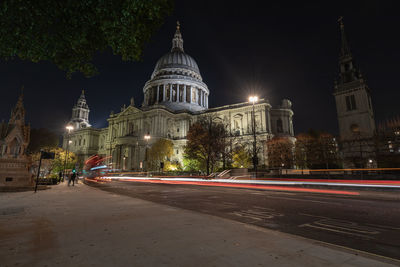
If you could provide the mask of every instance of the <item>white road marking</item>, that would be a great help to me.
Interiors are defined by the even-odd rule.
[[[299,225],[299,227],[309,227],[313,228],[320,229],[333,232],[342,233],[348,235],[356,236],[368,239],[374,239],[369,236],[360,234],[358,234],[339,230],[326,227],[318,226],[310,224],[306,223],[308,224]]]
[[[300,201],[309,202],[318,203],[334,205],[343,205],[340,203],[329,202],[323,201],[311,200],[307,199],[303,199],[287,197],[270,196],[265,196],[268,198],[285,199],[285,200]]]

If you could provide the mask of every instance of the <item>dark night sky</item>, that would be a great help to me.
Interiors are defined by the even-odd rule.
[[[197,61],[204,81],[211,91],[209,101],[210,107],[246,101],[248,96],[253,90],[259,95],[269,99],[273,105],[277,105],[283,97],[292,100],[295,114],[294,128],[297,133],[313,128],[337,133],[336,112],[333,95],[333,82],[336,76],[340,42],[337,18],[343,15],[347,35],[357,65],[363,73],[372,91],[373,102],[377,121],[399,114],[398,102],[400,98],[398,85],[400,54],[399,50],[400,44],[399,32],[400,20],[393,2],[375,1],[336,1],[332,2],[322,1],[294,4],[284,1],[274,4],[260,5],[261,1],[243,1],[235,3],[230,1],[176,1],[175,10],[145,49],[142,62],[123,62],[119,57],[107,52],[97,56],[96,62],[101,74],[91,78],[85,78],[77,73],[71,80],[67,80],[64,73],[51,64],[46,62],[37,64],[17,60],[9,62],[0,61],[0,118],[8,120],[11,108],[16,102],[21,86],[25,85],[25,104],[27,111],[27,120],[34,127],[45,127],[61,132],[71,116],[71,109],[84,88],[90,109],[90,121],[94,127],[104,127],[111,110],[117,111],[134,96],[136,104],[141,104],[143,98],[142,87],[149,78],[158,59],[170,49],[177,18],[181,23],[185,51]]]

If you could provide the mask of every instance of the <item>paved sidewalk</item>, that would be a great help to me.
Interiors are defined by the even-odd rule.
[[[395,266],[383,262],[384,258],[378,258],[365,254],[322,244],[318,242],[270,230],[255,227],[228,220],[105,192],[90,187],[83,184],[67,187],[65,182],[48,190],[37,192],[0,193],[0,266],[159,266],[164,265],[175,266],[373,266]]]

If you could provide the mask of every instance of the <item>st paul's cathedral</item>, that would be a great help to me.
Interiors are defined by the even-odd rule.
[[[182,163],[187,133],[191,124],[204,114],[210,114],[225,125],[230,135],[235,136],[235,141],[244,144],[250,143],[253,137],[252,122],[253,103],[247,102],[209,108],[208,99],[212,92],[203,80],[198,66],[195,60],[184,51],[179,22],[173,39],[171,51],[166,54],[159,59],[150,78],[143,86],[144,100],[141,106],[136,106],[132,97],[129,107],[124,105],[119,113],[111,113],[108,119],[108,126],[100,129],[92,128],[89,119],[89,108],[83,91],[72,111],[72,116],[70,124],[75,129],[65,136],[63,146],[76,154],[81,162],[95,154],[109,158],[108,163],[112,163],[113,168],[124,170],[142,170],[145,157],[146,147],[149,147],[160,138],[171,140],[174,145],[174,154],[172,160]],[[254,105],[257,140],[261,147],[258,153],[259,165],[268,166],[266,141],[276,136],[285,137],[294,140],[292,101],[283,98],[280,105],[273,108],[267,99],[260,99]],[[145,134],[151,136],[149,140],[144,139]]]

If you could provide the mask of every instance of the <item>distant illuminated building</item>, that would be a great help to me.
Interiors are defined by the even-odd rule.
[[[70,136],[71,144],[68,148],[83,160],[94,154],[110,157],[113,168],[127,170],[140,170],[145,157],[146,143],[144,136],[148,134],[152,137],[148,141],[150,146],[160,138],[169,139],[174,143],[174,154],[172,160],[182,163],[187,133],[191,124],[196,121],[198,117],[204,114],[214,114],[217,120],[225,124],[228,130],[237,142],[248,143],[252,140],[252,103],[246,102],[213,108],[209,108],[209,102],[210,90],[203,81],[199,68],[195,60],[184,52],[179,22],[172,40],[172,49],[158,60],[150,79],[143,87],[144,99],[141,107],[137,107],[132,98],[128,107],[124,105],[119,113],[111,113],[108,119],[108,124],[107,128],[97,129],[90,127],[88,117],[89,109],[85,102],[81,101],[74,107],[71,122],[80,125]],[[293,126],[293,114],[291,101],[284,99],[277,108],[273,108],[267,99],[260,99],[255,105],[255,115],[257,139],[261,148],[259,152],[259,165],[267,165],[267,154],[266,141],[275,136],[287,137],[293,140],[294,133]]]

